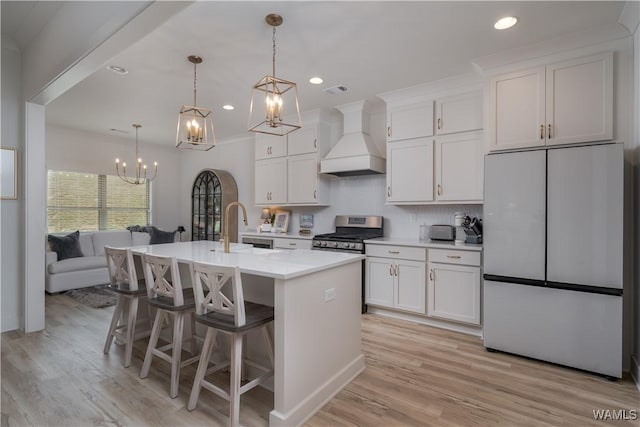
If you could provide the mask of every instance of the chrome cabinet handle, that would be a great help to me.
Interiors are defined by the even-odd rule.
[[[387,191],[387,196],[390,197],[391,195],[391,190],[390,186],[388,186]]]
[[[437,186],[437,195],[441,195],[442,194],[441,190],[441,186],[439,183]]]
[[[447,255],[447,258],[454,259],[460,259],[461,257],[462,256],[457,256]]]
[[[317,139],[318,138],[314,139],[314,148],[317,148]]]
[[[390,276],[393,276],[393,265],[390,265],[389,272],[390,272]]]
[[[429,276],[429,278],[432,282],[434,278],[434,273],[433,269],[430,269]]]
[[[396,265],[394,269],[395,271],[395,276],[399,276],[399,265]]]
[[[391,127],[389,126],[388,125],[387,132],[388,137],[391,137]]]
[[[290,241],[289,245],[294,246],[296,246],[298,244],[291,242]]]
[[[438,118],[437,121],[437,129],[440,130],[442,129],[441,124],[442,123],[441,118]]]
[[[544,138],[544,125],[540,125],[540,139],[543,140]]]
[[[551,129],[552,129],[552,125],[550,124],[548,124],[548,139],[551,139],[552,138]]]
[[[389,250],[388,253],[391,254],[400,254],[400,251],[393,251]]]
[[[314,190],[314,199],[317,199],[317,190]]]

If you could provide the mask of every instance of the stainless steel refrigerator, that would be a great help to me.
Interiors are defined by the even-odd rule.
[[[483,339],[485,348],[518,354],[619,378],[622,368],[623,208],[623,145],[617,143],[493,154],[485,157]]]

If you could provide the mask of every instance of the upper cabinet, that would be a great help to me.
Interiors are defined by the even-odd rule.
[[[476,92],[467,94],[445,97],[437,100],[436,105],[436,134],[441,135],[482,129],[482,96],[481,92]]]
[[[262,134],[256,134],[255,145],[255,205],[271,206],[276,205],[298,205],[302,206],[329,205],[329,177],[319,174],[319,164],[321,159],[329,150],[332,141],[331,127],[332,121],[338,118],[337,112],[326,110],[317,110],[312,112],[305,113],[303,117],[303,128],[282,137]]]
[[[483,148],[482,141],[482,92],[476,91],[440,97],[435,100],[423,100],[419,102],[405,102],[386,96],[387,104],[387,175],[386,200],[387,204],[406,205],[452,203],[482,203]]]
[[[423,102],[406,105],[397,105],[387,108],[387,142],[393,141],[434,136],[433,119],[434,113],[433,100],[429,100]]]
[[[490,104],[491,112],[489,146],[490,151],[507,149],[608,140],[613,138],[613,52],[570,60],[495,77],[490,81]]]
[[[257,133],[255,139],[255,158],[256,160],[272,158],[283,157],[287,155],[287,136],[279,136]]]

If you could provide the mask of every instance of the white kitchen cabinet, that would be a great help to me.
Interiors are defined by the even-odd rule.
[[[286,157],[282,157],[271,159],[259,160],[255,162],[255,201],[256,205],[270,205],[285,204],[287,200],[287,161]]]
[[[508,149],[607,140],[613,138],[613,52],[607,52],[602,54],[560,62],[555,64],[524,70],[493,78],[490,83],[491,127],[489,146],[490,151]]]
[[[255,137],[255,160],[282,157],[287,155],[287,136],[279,136],[257,133]]]
[[[387,142],[394,141],[428,137],[434,134],[433,120],[434,114],[433,100],[429,100],[423,102],[405,105],[400,105],[388,106],[387,111]]]
[[[317,129],[314,127],[309,128],[302,128],[287,135],[288,142],[287,143],[289,156],[311,153],[318,153]]]
[[[481,279],[480,254],[476,252],[434,249],[429,249],[429,254],[427,292],[427,316],[476,325],[480,325],[480,297]]]
[[[435,143],[435,199],[439,201],[481,201],[483,185],[482,132],[466,132],[437,137]]]
[[[380,245],[368,245],[366,248],[367,252],[365,276],[365,302],[368,304],[391,308],[422,314],[426,314],[426,303],[425,299],[426,287],[425,279],[426,267],[426,248],[414,248]]]
[[[441,98],[436,101],[436,134],[440,135],[477,130],[482,129],[482,92],[474,92]]]
[[[287,181],[287,203],[291,205],[300,204],[308,205],[319,204],[327,204],[328,183],[318,173],[319,165],[319,159],[316,153],[293,156],[289,156],[287,159],[288,164],[287,171],[288,176]]]
[[[387,203],[399,204],[406,203],[417,203],[429,201],[433,201],[433,140],[429,138],[422,138],[413,140],[391,142],[387,144],[387,190],[386,197]]]

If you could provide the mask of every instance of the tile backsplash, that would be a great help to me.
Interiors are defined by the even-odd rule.
[[[313,233],[318,234],[334,231],[334,220],[336,215],[380,215],[384,217],[384,233],[386,237],[407,238],[419,238],[419,225],[446,224],[454,225],[454,214],[461,211],[472,217],[482,217],[482,205],[435,205],[405,206],[385,205],[386,175],[370,175],[358,177],[336,178],[331,180],[331,207],[287,207],[292,213],[289,227],[289,231],[294,233],[299,230],[300,214],[312,214],[314,218],[314,224]]]

